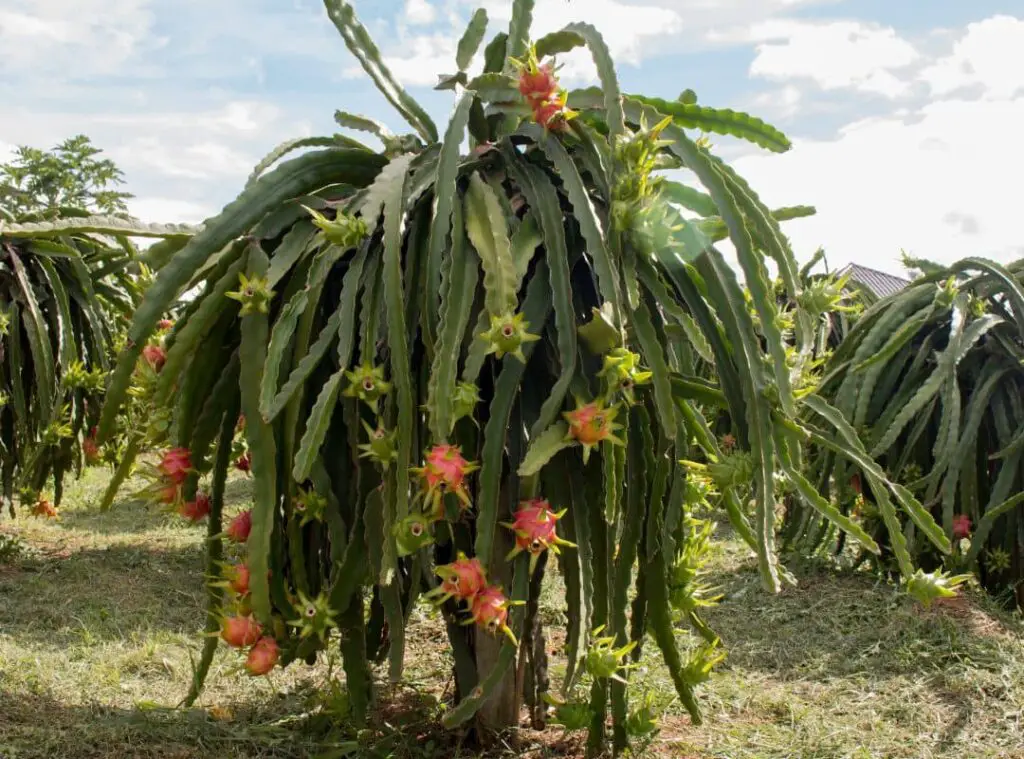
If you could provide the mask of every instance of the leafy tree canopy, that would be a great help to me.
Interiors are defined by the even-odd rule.
[[[98,158],[103,151],[94,145],[87,135],[75,135],[48,151],[24,145],[17,148],[13,160],[0,166],[0,206],[16,217],[39,212],[50,214],[63,207],[74,207],[101,214],[127,214],[126,200],[134,196],[116,189],[124,183],[123,173],[110,158]]]

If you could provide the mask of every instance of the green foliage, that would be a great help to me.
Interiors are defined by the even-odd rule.
[[[520,649],[544,652],[536,600],[551,553],[566,575],[569,665],[562,696],[590,677],[589,707],[562,711],[567,724],[589,715],[591,752],[603,751],[605,716],[611,711],[613,749],[624,752],[631,734],[651,732],[654,718],[644,700],[629,706],[630,657],[650,632],[666,660],[679,697],[696,722],[701,718],[695,690],[722,656],[700,610],[713,600],[700,580],[709,534],[683,507],[705,501],[688,462],[716,473],[726,514],[758,555],[763,584],[774,592],[789,578],[774,550],[777,489],[793,483],[800,468],[778,463],[798,434],[796,383],[812,349],[795,263],[776,221],[750,188],[655,101],[623,100],[606,45],[593,27],[578,23],[547,43],[552,50],[585,42],[596,62],[604,89],[579,119],[569,119],[553,70],[532,66],[521,73],[544,91],[524,120],[511,57],[532,60],[528,46],[532,1],[515,0],[509,32],[486,46],[485,75],[491,85],[461,92],[442,141],[424,110],[394,81],[348,2],[324,0],[330,16],[356,58],[418,135],[393,138],[380,126],[346,115],[345,124],[373,129],[386,144],[381,154],[339,145],[289,159],[257,179],[163,266],[131,324],[131,339],[111,383],[100,432],[106,433],[124,400],[136,358],[160,315],[189,286],[206,286],[179,318],[168,349],[181,357],[172,382],[199,393],[213,361],[239,365],[205,400],[167,395],[177,445],[190,449],[195,469],[221,477],[227,462],[200,433],[242,409],[256,487],[247,546],[252,613],[281,648],[281,664],[312,659],[338,629],[354,719],[363,719],[371,696],[369,661],[388,658],[391,681],[402,678],[406,624],[420,594],[439,599],[454,653],[458,697],[442,722],[452,728],[478,715],[491,728],[510,722],[491,697],[514,687],[520,667],[529,672],[527,701],[539,704],[547,688],[543,655],[516,662]],[[739,255],[751,299],[701,226],[670,203],[654,171],[677,165],[692,170],[708,192],[701,200],[722,222]],[[766,254],[779,263],[799,340],[795,357],[783,340],[783,312],[767,279]],[[693,395],[723,407],[737,450],[729,459],[712,437]],[[687,659],[677,645],[676,619],[683,619],[706,643]],[[714,358],[722,390],[694,378],[694,353]],[[727,120],[771,134],[756,121],[732,115]],[[316,491],[319,518],[309,518],[309,493]],[[855,437],[836,447],[861,455]],[[471,151],[458,154],[468,128]],[[752,501],[756,527],[742,505]]]
[[[8,226],[0,222],[0,487],[0,501],[6,502],[13,514],[15,493],[29,508],[48,503],[42,493],[51,481],[54,501],[60,504],[65,474],[79,471],[86,463],[98,463],[101,454],[92,431],[99,418],[107,374],[148,277],[147,268],[139,262],[139,253],[125,235],[134,228],[132,222],[106,217],[77,216],[39,221],[39,215],[29,215]],[[115,462],[125,441],[119,436],[102,454]],[[181,232],[175,228],[175,238],[161,245],[176,246]]]
[[[892,569],[891,558],[900,559],[901,546],[927,569],[972,570],[984,586],[1001,595],[1017,590],[1020,604],[1020,550],[1017,525],[1024,516],[1016,496],[1024,486],[1021,467],[1024,444],[1020,398],[1024,383],[1021,361],[1024,357],[1024,270],[1019,263],[1007,267],[972,257],[944,269],[922,265],[929,272],[901,293],[878,302],[866,310],[823,367],[825,379],[819,391],[861,435],[866,445],[859,462],[819,447],[810,460],[811,477],[843,514],[861,518],[865,529],[885,550],[876,563],[880,570]],[[843,538],[824,526],[816,515],[797,507],[790,517],[788,542],[806,551],[843,546]],[[890,544],[885,527],[885,506],[872,480],[882,469],[899,490],[894,493],[906,506],[902,519],[907,539]],[[937,573],[929,579],[916,575],[910,585],[921,590],[923,599],[945,594],[946,584]]]
[[[13,218],[40,211],[50,218],[64,208],[82,208],[92,213],[107,214],[123,213],[128,210],[124,202],[134,196],[114,189],[124,183],[122,172],[111,159],[97,158],[103,151],[94,146],[86,135],[77,135],[66,140],[48,151],[28,146],[17,146],[14,159],[0,166],[0,209],[5,209]]]

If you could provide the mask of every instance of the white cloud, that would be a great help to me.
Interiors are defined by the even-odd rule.
[[[1024,131],[1024,97],[1013,100],[949,100],[929,104],[916,111],[869,119],[847,125],[834,140],[794,140],[794,148],[785,155],[747,157],[736,160],[736,168],[772,207],[809,202],[818,208],[818,216],[785,224],[798,256],[806,259],[820,244],[825,245],[832,266],[854,261],[895,272],[900,249],[947,263],[971,254],[1006,260],[1024,255],[1024,243],[1019,230],[1019,197],[1005,188],[1024,172],[1024,153],[1013,148]],[[978,132],[978,124],[986,124],[983,137]]]
[[[153,20],[149,0],[5,0],[0,13],[0,72],[28,72],[37,77],[50,72],[65,77],[79,78],[115,72],[136,54],[151,31]],[[150,39],[148,45],[157,41]]]
[[[386,55],[386,63],[396,78],[405,85],[434,86],[437,82],[438,74],[447,72],[454,73],[457,37],[445,34],[429,34],[406,37],[400,45],[405,52],[401,55]],[[352,77],[360,77],[364,75],[362,69],[357,66],[353,66],[345,72]]]
[[[945,95],[966,87],[980,87],[986,97],[1009,98],[1024,91],[1024,20],[1003,15],[999,15],[968,25],[966,33],[954,46],[951,54],[937,61],[923,71],[921,76],[936,94]]]
[[[747,28],[708,33],[709,40],[724,42],[756,42],[756,55],[750,66],[750,75],[776,81],[809,80],[826,90],[853,89],[895,97],[907,91],[908,83],[891,73],[916,63],[920,55],[911,44],[898,36],[892,28],[854,21],[813,22],[792,20],[775,20],[756,24]]]
[[[436,9],[426,0],[406,0],[404,11],[404,16],[406,21],[411,24],[430,24],[436,19]]]
[[[151,196],[143,198],[136,198],[128,200],[129,212],[135,217],[145,222],[198,224],[216,213],[218,209],[182,199]]]
[[[631,5],[619,0],[588,0],[584,14],[579,5],[561,0],[538,0],[534,9],[531,35],[536,38],[582,19],[596,26],[604,38],[613,58],[620,64],[639,65],[645,54],[647,40],[673,34],[682,30],[682,18],[673,10],[653,4]],[[411,34],[403,23],[395,24],[397,39],[383,46],[386,61],[393,74],[406,85],[436,85],[437,74],[453,70],[456,46],[468,20],[468,14],[452,14],[448,16],[449,28]],[[588,52],[580,50],[559,57],[562,77],[567,81],[596,81],[596,71]],[[491,34],[508,25],[511,5],[505,0],[484,0],[483,4],[474,0],[472,6],[483,5],[489,14]],[[346,76],[360,76],[360,68],[353,66],[345,70]],[[423,0],[407,0],[406,11],[421,4]],[[404,20],[411,24],[424,23],[414,14]]]
[[[593,25],[600,31],[614,60],[619,64],[639,65],[647,51],[647,42],[655,38],[676,34],[684,30],[683,17],[665,2],[630,3],[617,0],[587,0],[586,4],[557,0],[538,0],[534,9],[531,33],[534,39],[574,22],[585,21]],[[564,57],[563,77],[596,80],[596,72],[588,53],[584,51],[576,51]],[[511,4],[503,0],[487,0],[484,5],[492,18],[505,23],[509,20]]]

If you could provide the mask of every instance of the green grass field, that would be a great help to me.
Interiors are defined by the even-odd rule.
[[[106,482],[104,470],[92,470],[69,490],[60,520],[51,522],[25,517],[0,522],[0,532],[18,538],[24,549],[0,562],[0,758],[9,759],[276,757],[462,757],[479,755],[436,727],[436,718],[450,696],[450,668],[439,624],[426,606],[417,610],[410,630],[407,679],[397,690],[381,685],[380,703],[370,728],[356,735],[343,723],[344,693],[337,656],[323,657],[315,668],[297,664],[268,678],[252,679],[240,672],[240,657],[222,646],[198,706],[185,710],[175,708],[187,691],[202,639],[203,610],[202,546],[205,530],[126,501],[101,514],[94,507]],[[799,572],[800,586],[772,598],[761,592],[754,562],[738,544],[725,540],[714,562],[715,579],[726,599],[708,614],[730,656],[701,694],[707,723],[697,729],[688,723],[651,645],[634,675],[664,709],[660,733],[639,755],[657,757],[966,757],[1024,757],[1024,625],[974,595],[925,611],[867,575],[843,576],[816,569]],[[579,739],[554,727],[543,735],[526,729],[489,750],[484,756],[550,757],[579,755]],[[248,481],[235,478],[228,489],[234,509],[248,501]],[[554,621],[558,615],[556,577],[542,602],[542,613]],[[549,641],[555,674],[559,672],[556,641]]]

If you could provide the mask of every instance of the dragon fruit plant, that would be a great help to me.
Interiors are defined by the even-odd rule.
[[[65,477],[100,461],[104,455],[93,436],[117,342],[128,325],[128,317],[140,301],[146,278],[144,259],[126,234],[169,238],[155,245],[157,255],[180,247],[188,237],[182,227],[146,225],[120,218],[93,216],[73,207],[14,216],[0,206],[0,510],[14,515],[17,499],[29,513],[48,491],[56,509],[62,499]]]
[[[814,316],[797,310],[781,314],[768,284],[765,255],[774,258],[799,304],[794,258],[769,208],[692,130],[727,133],[779,152],[790,146],[779,131],[743,113],[622,93],[605,43],[593,27],[582,23],[530,42],[531,1],[515,0],[509,30],[495,35],[482,53],[482,74],[467,73],[485,36],[487,14],[477,10],[458,48],[457,69],[438,85],[454,94],[453,112],[442,134],[421,106],[394,80],[348,1],[324,0],[329,16],[364,69],[413,130],[398,136],[370,119],[338,111],[339,125],[371,132],[384,146],[378,152],[348,136],[308,137],[283,144],[259,164],[242,193],[163,265],[135,316],[129,345],[109,389],[100,434],[109,431],[139,354],[164,310],[201,276],[202,292],[185,307],[168,336],[157,392],[172,412],[172,445],[189,449],[193,468],[211,478],[209,574],[222,578],[223,491],[239,412],[243,413],[255,503],[225,531],[248,568],[246,604],[261,627],[248,670],[312,660],[336,638],[340,642],[353,721],[364,721],[373,699],[371,663],[387,660],[390,680],[402,679],[406,628],[417,599],[438,604],[445,621],[454,663],[455,701],[442,720],[451,728],[475,718],[484,729],[516,725],[524,702],[541,722],[548,703],[558,704],[563,725],[586,719],[591,754],[605,750],[608,712],[614,751],[626,750],[632,724],[648,732],[653,718],[642,699],[630,707],[630,661],[650,637],[662,653],[683,704],[700,721],[695,689],[721,657],[697,599],[711,599],[706,589],[681,587],[700,575],[702,538],[688,535],[691,468],[679,461],[716,463],[723,455],[697,404],[720,404],[729,411],[736,448],[751,462],[747,478],[729,480],[725,514],[757,554],[766,587],[776,590],[787,576],[774,552],[775,487],[788,482],[824,515],[866,539],[803,480],[797,460],[806,430],[798,424],[793,384],[812,348]],[[537,600],[543,577],[556,563],[566,585],[566,669],[561,684],[550,685]],[[590,49],[601,87],[565,92],[553,57],[576,48]],[[194,697],[212,657],[226,601],[222,582],[211,582],[210,639],[198,671]],[[722,223],[736,248],[753,312],[735,273],[701,230]],[[714,355],[720,388],[692,379],[696,338]],[[677,620],[707,640],[689,660],[679,652]],[[705,191],[658,176],[662,169],[692,170]],[[788,319],[798,339],[790,350],[782,337]]]

